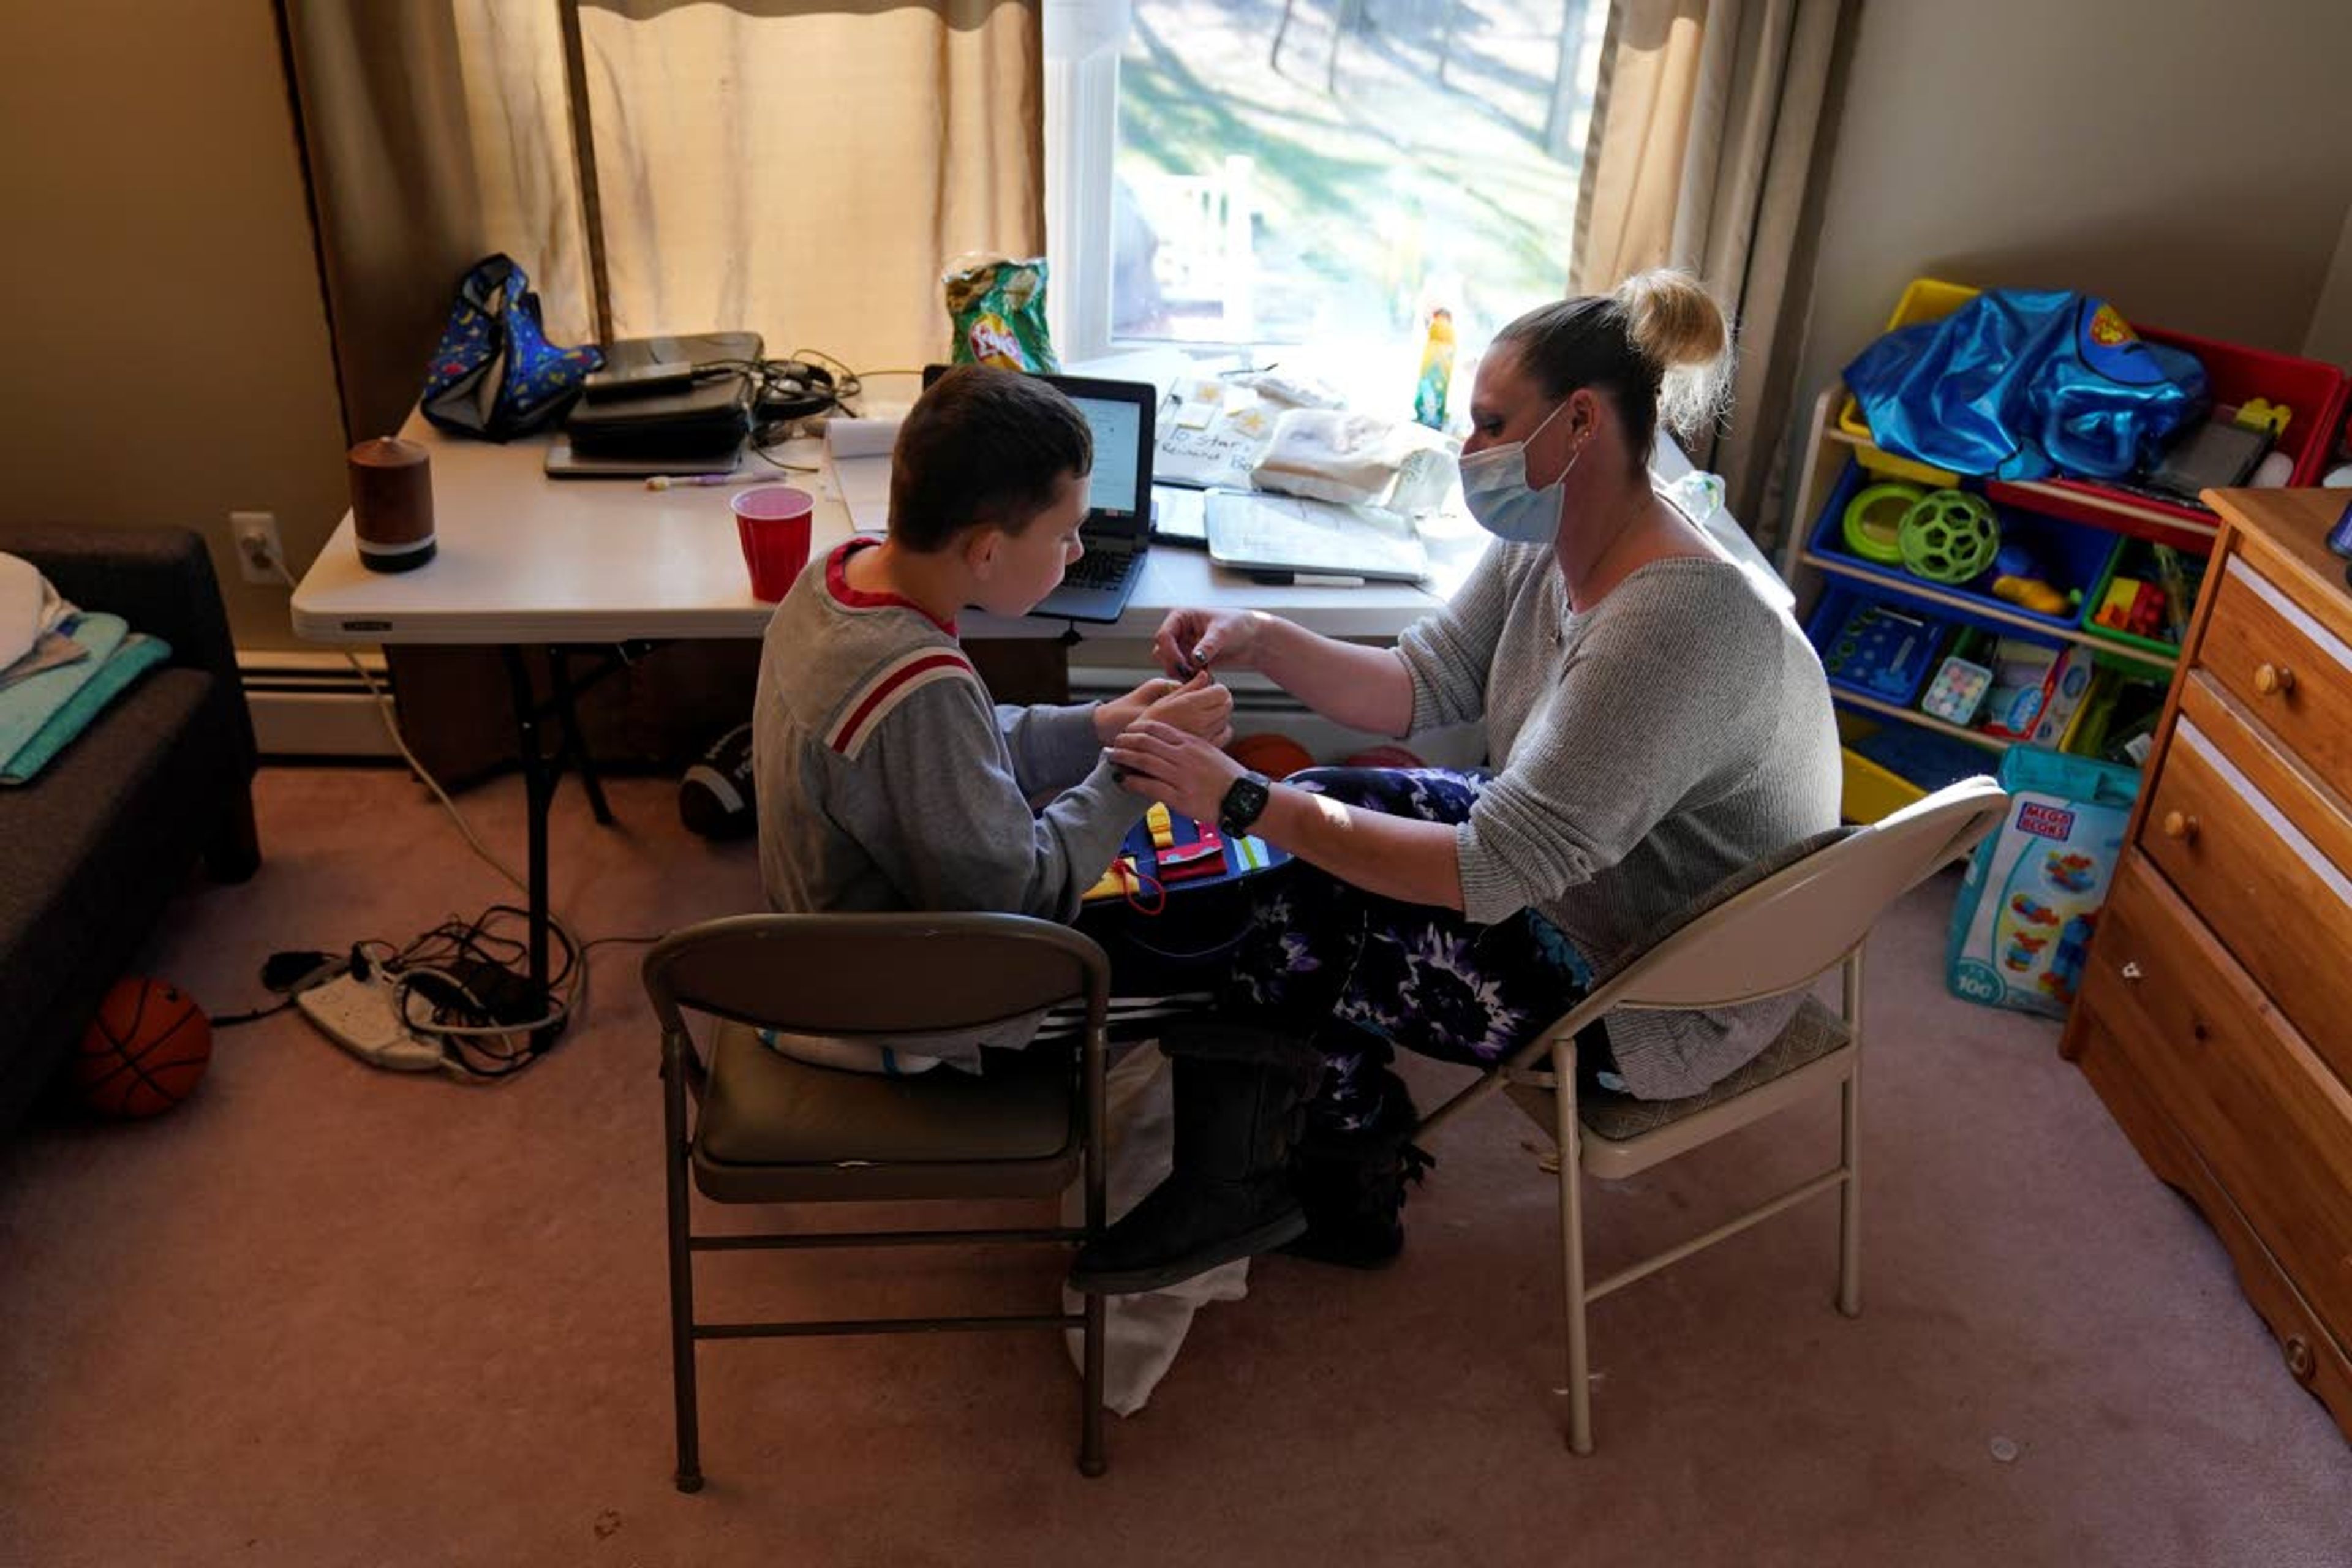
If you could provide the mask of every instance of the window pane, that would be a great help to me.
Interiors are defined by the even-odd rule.
[[[1110,329],[1118,340],[1308,345],[1325,354],[1342,351],[1366,374],[1389,377],[1405,402],[1431,310],[1450,310],[1465,357],[1519,310],[1561,295],[1569,271],[1575,196],[1605,0],[1321,0],[1286,5],[1268,0],[1137,0],[1119,64]]]

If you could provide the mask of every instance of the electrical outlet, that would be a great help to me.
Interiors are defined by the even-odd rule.
[[[257,511],[235,511],[229,514],[232,536],[245,581],[280,585],[278,569],[286,564],[274,513]]]

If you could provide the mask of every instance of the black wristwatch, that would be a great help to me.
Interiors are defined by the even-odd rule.
[[[1223,798],[1218,810],[1217,826],[1227,837],[1245,837],[1270,803],[1270,782],[1264,774],[1255,772],[1245,772],[1232,782]]]

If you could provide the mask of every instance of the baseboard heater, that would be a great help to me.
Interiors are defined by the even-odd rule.
[[[238,665],[260,752],[264,756],[328,760],[398,757],[365,685],[340,652],[239,649]],[[1234,693],[1236,733],[1277,732],[1297,741],[1319,760],[1334,762],[1382,742],[1384,738],[1348,730],[1320,718],[1268,681],[1252,672],[1234,672],[1223,678]],[[1098,700],[1123,694],[1147,676],[1144,669],[1108,666],[1074,666],[1070,671],[1072,700]],[[1420,738],[1413,749],[1431,763],[1453,766],[1473,766],[1479,751],[1475,727]],[[372,650],[358,657],[371,676],[389,689],[382,655]]]
[[[260,753],[267,757],[335,759],[397,758],[397,754],[365,684],[341,652],[238,649],[237,663]],[[389,689],[383,658],[372,650],[357,655],[369,675]]]

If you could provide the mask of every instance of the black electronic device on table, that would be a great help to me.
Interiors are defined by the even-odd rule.
[[[763,340],[754,331],[721,331],[700,334],[619,340],[605,349],[605,364],[564,420],[563,439],[550,449],[546,471],[560,477],[647,471],[631,465],[651,463],[656,472],[726,471],[733,467],[749,427]]]
[[[1202,551],[1209,547],[1202,496],[1197,491],[1178,495],[1154,495],[1150,534],[1153,543]]]
[[[1082,539],[1086,551],[1054,591],[1030,612],[1034,616],[1107,624],[1118,621],[1139,580],[1151,535],[1151,489],[1157,390],[1149,383],[1046,374],[1038,376],[1067,395],[1088,424],[1095,449]],[[951,367],[936,363],[926,367],[923,383],[927,389]]]

